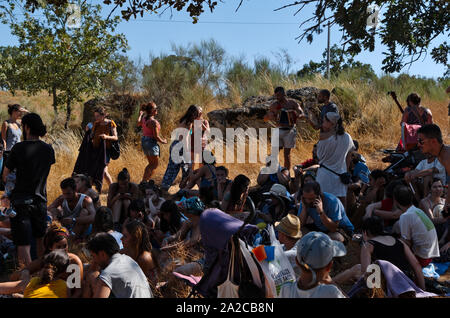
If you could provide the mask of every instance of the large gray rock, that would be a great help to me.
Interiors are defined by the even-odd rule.
[[[82,128],[86,127],[87,123],[94,121],[94,109],[100,106],[105,107],[110,117],[117,125],[117,127],[119,138],[123,138],[128,132],[130,119],[141,101],[139,98],[128,94],[122,95],[114,94],[105,98],[101,97],[89,100],[84,104]]]
[[[258,128],[266,127],[267,128],[273,127],[273,123],[266,123],[263,119],[267,112],[270,106],[276,99],[272,96],[251,96],[243,102],[242,107],[217,110],[208,113],[208,118],[212,127],[220,128],[224,134],[226,127],[235,128],[241,127],[245,129],[249,127]],[[317,117],[319,110],[317,102],[317,96],[319,89],[312,87],[302,87],[304,88],[295,89],[286,91],[286,95],[290,98],[299,101],[302,108],[308,117],[315,121]]]

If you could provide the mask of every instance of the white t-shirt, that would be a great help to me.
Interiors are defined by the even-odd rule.
[[[115,231],[111,232],[113,233],[107,233],[114,237],[116,241],[119,246],[119,249],[122,250],[123,248],[123,244],[121,240],[121,239],[123,236],[123,234],[119,232]]]
[[[287,257],[297,277],[299,277],[301,272],[300,273],[300,269],[298,266],[296,262],[297,250],[297,245],[294,246],[294,247],[289,250],[285,251],[284,252],[284,253]]]
[[[435,168],[437,168],[439,172],[435,174],[434,173],[432,177],[440,179],[445,186],[446,182],[446,171],[442,164],[441,164],[437,158],[432,162],[430,163],[429,164],[427,159],[423,160],[416,166],[415,170],[419,170],[420,171]]]
[[[346,157],[350,150],[354,148],[354,144],[352,138],[348,133],[344,133],[343,135],[331,136],[327,139],[319,141],[317,145],[317,154],[320,164],[335,172],[335,173],[332,172],[322,167],[318,169],[317,173],[316,180],[320,185],[323,192],[327,192],[339,197],[345,197],[347,193],[347,186],[342,183],[339,176],[334,173],[342,174],[341,173],[347,172]]]
[[[401,235],[403,238],[412,242],[412,250],[414,254],[424,259],[440,257],[437,233],[433,223],[427,215],[422,210],[412,205],[407,211],[400,216],[399,223]]]
[[[146,277],[139,265],[130,257],[124,254],[116,253],[111,258],[110,264],[101,272],[99,277],[111,290],[112,295],[116,298],[153,298],[152,293]]]
[[[297,287],[297,282],[292,282],[284,284],[280,291],[279,298],[347,298],[340,290],[337,286],[328,284],[320,284],[315,287],[308,290],[302,290]]]

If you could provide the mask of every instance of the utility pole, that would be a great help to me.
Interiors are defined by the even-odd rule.
[[[327,50],[327,78],[329,81],[330,77],[330,22],[328,22],[328,33]]]

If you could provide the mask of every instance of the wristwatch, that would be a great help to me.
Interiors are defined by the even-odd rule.
[[[75,224],[76,223],[76,219],[74,216],[72,219],[72,224]]]

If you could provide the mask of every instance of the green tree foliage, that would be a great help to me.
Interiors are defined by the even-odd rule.
[[[352,55],[358,54],[363,50],[375,51],[375,36],[381,37],[381,44],[386,46],[383,70],[389,73],[398,72],[408,65],[418,60],[431,49],[431,55],[436,63],[440,63],[449,66],[449,59],[450,45],[445,41],[430,49],[431,42],[440,35],[450,35],[450,1],[446,0],[404,0],[400,1],[384,0],[292,0],[291,3],[275,9],[275,11],[287,8],[292,8],[296,10],[294,15],[304,12],[306,7],[313,7],[312,15],[301,17],[300,29],[305,26],[298,38],[299,42],[306,38],[310,44],[313,40],[314,36],[323,32],[328,23],[335,25],[342,31],[342,41],[346,46],[346,51]],[[113,12],[120,6],[122,16],[127,20],[133,17],[142,16],[146,12],[159,14],[167,10],[187,11],[196,23],[200,15],[208,8],[211,12],[218,6],[218,1],[208,0],[103,0],[104,4],[111,6]],[[367,27],[367,20],[372,12],[368,8],[374,4],[378,5],[384,14],[379,23],[379,27],[375,30]],[[41,0],[26,0],[27,6],[36,7]],[[47,0],[49,3],[65,4],[68,0]],[[237,9],[241,6],[244,0],[237,2]]]
[[[333,45],[330,49],[330,74],[333,76],[337,76],[344,72],[351,71],[355,77],[354,80],[359,80],[363,81],[368,80],[372,80],[377,77],[372,68],[369,64],[364,64],[358,61],[355,61],[353,56],[343,50],[336,45]],[[323,57],[322,61],[317,63],[318,62],[311,61],[303,66],[303,68],[297,72],[297,76],[302,77],[309,77],[317,73],[321,73],[324,77],[326,75],[327,57],[327,51],[326,48],[322,55]]]
[[[193,89],[198,83],[201,77],[200,66],[191,59],[183,56],[171,55],[166,55],[162,55],[152,59],[150,65],[144,65],[142,72],[142,87],[148,96],[164,109],[171,108],[175,102],[183,99],[183,90]]]
[[[103,82],[106,90],[109,93],[114,93],[123,95],[126,94],[131,94],[138,91],[140,83],[139,69],[135,62],[129,59],[127,55],[116,54],[113,58],[118,64],[122,66],[117,74],[107,74]]]
[[[1,71],[2,85],[12,92],[18,89],[24,89],[30,94],[34,94],[42,90],[48,91],[53,97],[53,106],[55,114],[55,120],[60,106],[65,106],[66,110],[65,128],[71,117],[72,106],[75,101],[81,101],[83,96],[100,93],[104,87],[103,79],[112,77],[119,72],[123,65],[113,55],[120,51],[126,52],[127,42],[123,34],[114,34],[115,29],[121,18],[104,20],[101,16],[101,6],[93,6],[85,2],[79,3],[81,14],[81,25],[76,28],[68,28],[67,23],[70,13],[62,6],[55,6],[48,4],[42,9],[43,19],[34,18],[26,11],[23,21],[3,18],[3,22],[9,24],[12,34],[17,37],[19,44],[7,58],[1,62]],[[11,52],[11,48],[4,48],[2,52]]]

